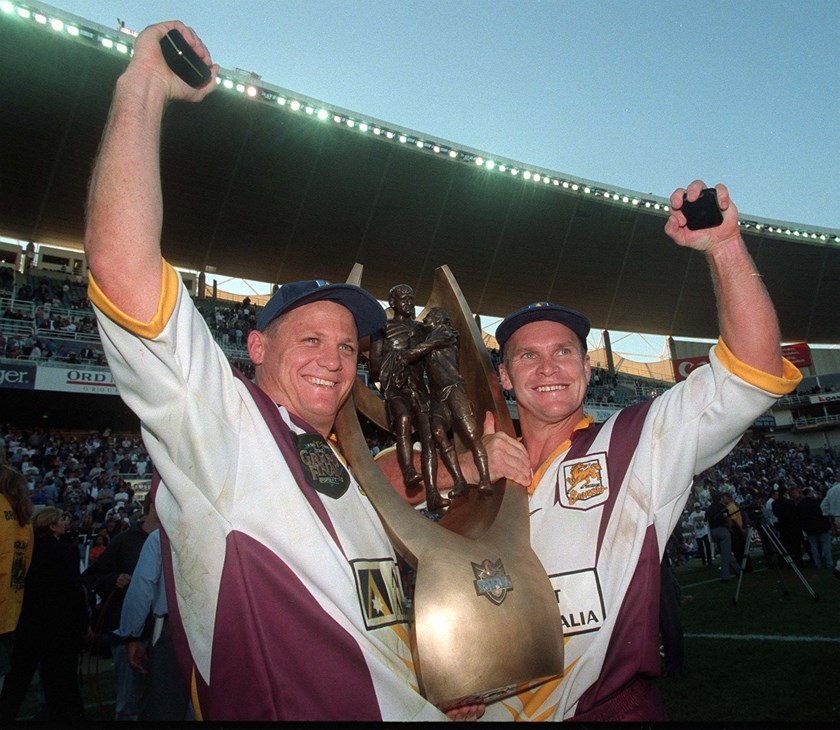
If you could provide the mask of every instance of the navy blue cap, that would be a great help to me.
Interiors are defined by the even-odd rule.
[[[262,332],[273,321],[282,314],[303,305],[323,300],[335,302],[347,308],[354,316],[358,337],[363,338],[383,328],[386,323],[386,314],[381,304],[369,293],[357,286],[349,284],[331,284],[324,280],[310,280],[283,284],[260,312],[255,329]]]
[[[529,323],[544,320],[553,321],[566,326],[579,337],[585,350],[587,337],[590,331],[591,325],[587,317],[578,311],[548,302],[542,301],[533,303],[519,309],[508,315],[496,329],[495,336],[499,344],[500,350],[503,350],[506,343],[516,330]]]

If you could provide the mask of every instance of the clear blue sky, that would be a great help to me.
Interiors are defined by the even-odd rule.
[[[497,155],[610,185],[663,196],[696,178],[727,183],[741,214],[840,229],[840,73],[836,57],[840,35],[840,1],[637,2],[453,0],[437,1],[265,0],[261,2],[206,0],[54,0],[53,5],[115,29],[118,17],[136,31],[157,20],[178,18],[195,28],[221,66],[255,71],[266,81],[328,103]]]
[[[271,83],[342,107],[481,150],[571,175],[663,197],[695,177],[727,183],[742,214],[840,229],[840,74],[837,57],[840,34],[839,1],[625,2],[456,0],[423,2],[327,0],[240,2],[211,0],[54,0],[53,5],[113,28],[119,18],[136,31],[157,20],[179,18],[196,29],[222,67],[252,70]]]

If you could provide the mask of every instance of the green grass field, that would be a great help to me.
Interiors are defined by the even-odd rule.
[[[691,597],[680,608],[685,637],[685,674],[677,679],[662,678],[659,683],[672,722],[746,722],[829,723],[840,725],[840,581],[828,570],[816,571],[806,562],[802,574],[818,597],[816,601],[792,570],[783,569],[781,586],[777,569],[766,565],[760,549],[751,552],[754,571],[745,576],[735,605],[736,581],[721,585],[717,567],[703,567],[698,559],[675,569],[684,594]]]
[[[737,583],[720,584],[717,567],[702,567],[698,559],[675,569],[686,600],[680,613],[685,635],[685,674],[677,679],[660,679],[659,683],[672,723],[759,723],[824,723],[840,727],[840,582],[829,570],[817,571],[806,566],[802,574],[818,596],[816,602],[796,575],[790,569],[782,572],[785,595],[776,569],[767,567],[759,548],[752,551],[754,571],[744,577],[736,606],[733,602]],[[113,685],[111,659],[84,656],[82,662],[82,684],[88,720],[113,720]],[[37,691],[34,683],[21,712],[21,720],[38,717]]]

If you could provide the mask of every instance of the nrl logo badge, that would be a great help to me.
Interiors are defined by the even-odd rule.
[[[588,509],[603,504],[607,499],[609,492],[609,484],[606,456],[604,452],[590,455],[563,463],[558,479],[556,494],[556,501],[567,507],[577,509]]]
[[[495,562],[484,560],[481,564],[471,563],[475,579],[474,584],[477,596],[484,596],[495,605],[501,605],[505,598],[508,591],[514,590],[509,576],[505,573],[501,558]]]

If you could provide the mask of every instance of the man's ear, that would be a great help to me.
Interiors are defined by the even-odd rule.
[[[512,383],[507,373],[504,363],[499,363],[499,373],[502,386],[504,390],[514,390]]]
[[[251,330],[248,335],[247,344],[247,349],[250,357],[254,365],[261,365],[265,357],[265,337],[264,333],[257,330]]]

